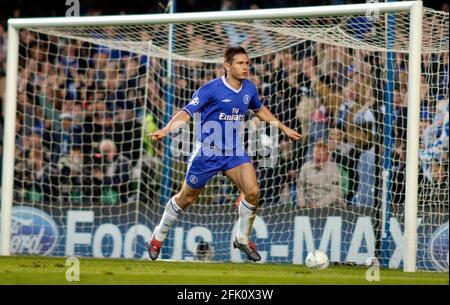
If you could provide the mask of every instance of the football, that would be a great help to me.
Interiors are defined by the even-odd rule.
[[[324,252],[318,251],[312,251],[314,252],[309,252],[306,258],[305,263],[307,267],[314,269],[318,269],[322,270],[327,268],[329,265],[329,261],[328,257]]]

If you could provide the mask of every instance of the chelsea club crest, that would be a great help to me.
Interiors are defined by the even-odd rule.
[[[244,105],[245,104],[249,104],[250,100],[250,97],[247,93],[243,98]]]

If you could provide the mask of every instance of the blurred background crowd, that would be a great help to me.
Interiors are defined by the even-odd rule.
[[[15,196],[35,202],[54,201],[78,203],[124,203],[137,200],[153,202],[161,191],[163,147],[150,141],[147,135],[163,126],[167,98],[165,60],[74,40],[62,39],[29,31],[20,31],[18,96],[17,100],[15,164]],[[260,184],[262,204],[290,203],[296,207],[355,206],[375,206],[380,204],[382,186],[381,175],[385,145],[385,84],[383,76],[386,63],[383,54],[307,41],[288,49],[252,59],[249,79],[256,84],[262,101],[282,122],[302,133],[305,139],[295,143],[281,137],[278,142],[266,145],[279,145],[279,160],[274,167],[259,166],[260,158],[254,158]],[[448,145],[449,123],[448,88],[449,58],[447,53],[423,55],[421,86],[420,143],[420,201],[422,205],[448,205]],[[407,125],[408,57],[406,53],[396,53],[394,63],[393,124],[390,136],[392,143],[390,186],[393,204],[402,206],[405,199],[405,173]],[[174,61],[174,112],[183,107],[196,89],[209,80],[223,75],[223,65],[197,62]],[[63,16],[67,7],[50,7],[25,1],[8,1],[0,16],[0,90],[2,104],[5,87],[7,35],[5,25],[6,17]],[[189,1],[177,1],[178,12],[318,5],[312,1],[274,1],[269,4],[262,1]],[[163,4],[138,1],[120,5],[103,1],[80,1],[82,15],[98,15],[164,12]],[[234,201],[239,194],[219,175],[204,194],[217,204]],[[173,161],[173,191],[177,190],[184,177],[187,157]],[[448,12],[448,3],[425,1],[425,6]],[[229,44],[252,45],[251,38],[230,39]],[[351,1],[331,0],[322,4],[343,4]],[[257,118],[248,113],[248,119],[257,125]],[[0,131],[3,136],[3,112]],[[230,28],[223,28],[223,32],[228,35]]]

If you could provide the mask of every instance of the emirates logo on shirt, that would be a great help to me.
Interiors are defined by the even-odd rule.
[[[232,110],[232,114],[220,113],[219,118],[219,120],[230,121],[243,121],[245,117],[245,115],[243,114],[239,114],[239,108],[233,108]]]

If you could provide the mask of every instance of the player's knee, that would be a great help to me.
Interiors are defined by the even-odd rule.
[[[189,205],[193,204],[196,198],[193,196],[186,196],[185,201],[186,205]]]
[[[185,208],[193,203],[194,203],[195,199],[196,199],[195,196],[189,195],[183,195],[179,194],[176,199],[177,204],[180,208],[184,209]]]
[[[254,205],[256,205],[258,204],[259,194],[259,188],[258,186],[254,186],[254,187],[248,189],[248,190],[245,194],[245,200]]]

